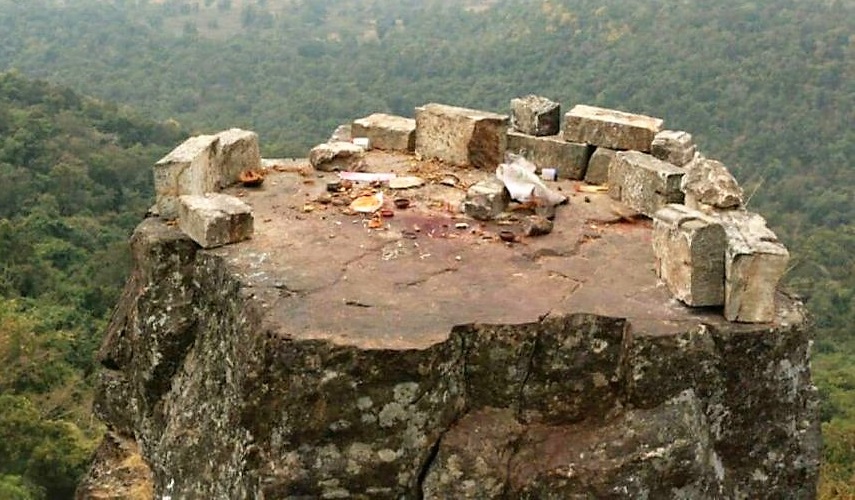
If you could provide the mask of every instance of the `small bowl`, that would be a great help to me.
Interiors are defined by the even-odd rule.
[[[394,203],[395,207],[399,209],[407,209],[410,205],[410,200],[406,198],[395,198]]]

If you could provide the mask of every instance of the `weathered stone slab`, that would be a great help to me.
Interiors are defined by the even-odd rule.
[[[468,190],[463,205],[463,211],[469,216],[479,220],[492,220],[506,209],[510,201],[510,195],[502,182],[498,179],[494,177],[490,177],[471,186]]]
[[[601,185],[609,183],[608,175],[610,166],[615,157],[616,150],[602,147],[598,147],[593,152],[588,162],[588,167],[586,171],[584,179],[586,183],[590,184]]]
[[[613,149],[648,152],[655,135],[661,130],[664,120],[649,116],[584,105],[575,105],[565,116],[563,133],[566,140],[572,142],[581,142]]]
[[[681,182],[681,188],[685,195],[685,204],[696,209],[706,211],[717,209],[735,209],[743,206],[743,191],[736,180],[724,165],[717,161],[699,157],[686,166],[686,173]]]
[[[556,168],[558,178],[580,180],[584,178],[587,167],[593,148],[586,144],[566,142],[561,136],[542,136],[538,137],[514,131],[508,131],[508,151],[520,154],[540,168]]]
[[[656,134],[651,145],[651,154],[660,159],[680,167],[683,167],[690,162],[694,158],[696,151],[696,147],[690,134],[684,131],[663,130]]]
[[[314,147],[309,154],[309,162],[316,169],[322,171],[359,171],[364,169],[363,159],[364,157],[364,149],[359,146],[349,142],[336,141],[321,144]]]
[[[516,131],[533,136],[549,136],[558,134],[560,129],[560,104],[544,97],[533,95],[526,96],[512,99],[510,103],[511,109],[511,125]]]
[[[221,189],[238,182],[239,173],[246,170],[256,170],[260,168],[261,161],[258,136],[255,132],[233,128],[216,134],[219,139],[217,146],[217,161],[220,179],[218,184]]]
[[[454,165],[471,165],[480,169],[494,170],[503,160],[507,142],[508,116],[471,109],[433,103],[415,108],[416,131],[415,151],[417,155],[428,158],[436,158]]]
[[[179,228],[203,248],[212,248],[249,239],[253,232],[253,215],[250,206],[235,197],[218,193],[211,193],[204,195],[184,195],[179,198]]]
[[[671,204],[654,213],[653,247],[656,258],[656,273],[666,284],[672,295],[689,306],[718,306],[724,304],[725,265],[724,260],[727,243],[724,229],[718,221],[698,211],[689,208],[683,205]]]
[[[381,113],[377,113],[355,120],[351,127],[351,133],[353,137],[366,137],[370,140],[372,147],[379,149],[412,152],[415,147],[415,131],[416,125],[414,119]]]
[[[188,139],[156,163],[153,167],[157,209],[160,217],[171,219],[178,216],[178,197],[187,194],[199,195],[218,190],[220,179],[217,167],[217,149],[219,137],[211,135],[200,135]]]
[[[740,210],[718,212],[716,216],[723,224],[727,237],[727,250],[725,256],[725,318],[730,321],[753,323],[763,323],[772,321],[776,318],[775,295],[778,283],[786,270],[789,259],[788,251],[767,226],[764,218],[758,214]]]
[[[616,152],[614,161],[610,164],[609,177],[609,195],[626,204],[631,208],[651,217],[657,211],[669,203],[682,203],[684,196],[680,188],[681,179],[685,172],[683,169],[658,159],[650,155],[636,151]]]

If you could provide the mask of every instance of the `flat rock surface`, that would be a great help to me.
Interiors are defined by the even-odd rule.
[[[527,213],[514,214],[516,221],[480,223],[458,212],[467,187],[493,173],[447,166],[435,161],[420,162],[405,154],[372,151],[366,154],[367,171],[421,176],[428,182],[420,188],[394,191],[380,187],[393,217],[375,218],[383,227],[373,229],[370,215],[348,213],[347,206],[313,201],[324,198],[328,182],[339,179],[335,172],[307,172],[300,168],[271,170],[264,184],[258,189],[234,188],[225,191],[250,204],[255,214],[255,234],[251,240],[204,252],[222,256],[228,266],[266,311],[266,327],[281,335],[299,339],[319,338],[361,347],[393,349],[420,348],[445,340],[455,325],[470,323],[512,324],[537,321],[542,315],[581,312],[628,318],[634,326],[648,334],[674,334],[697,322],[725,323],[720,309],[690,309],[676,301],[656,278],[651,240],[652,224],[605,194],[579,192],[580,181],[561,181],[549,184],[569,197],[569,205],[558,206],[553,232],[542,237],[523,237],[521,228]],[[396,209],[392,199],[403,196],[411,200],[409,209]],[[516,240],[510,244],[498,237],[501,230],[514,231]],[[453,188],[438,181],[451,178],[460,180]],[[357,184],[355,193],[369,186]]]

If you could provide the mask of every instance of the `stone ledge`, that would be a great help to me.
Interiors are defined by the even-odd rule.
[[[567,141],[585,143],[620,150],[634,150],[644,152],[649,152],[654,137],[662,128],[663,120],[658,118],[615,110],[584,105],[576,105],[565,115],[564,124],[564,136]]]
[[[427,158],[435,158],[456,166],[470,165],[480,169],[493,170],[502,162],[507,148],[507,133],[509,116],[489,112],[434,103],[415,108],[416,129],[415,154]]]
[[[415,150],[415,134],[416,124],[415,119],[381,113],[376,113],[353,121],[351,128],[351,136],[355,138],[360,137],[365,137],[369,139],[372,146],[376,149],[410,152]]]

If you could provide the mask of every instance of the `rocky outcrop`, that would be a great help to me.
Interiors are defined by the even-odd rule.
[[[716,202],[730,184],[720,168],[697,170],[691,183],[680,183],[696,164],[679,167],[655,156],[685,158],[694,147],[683,133],[658,135],[662,120],[577,105],[562,136],[586,152],[577,172],[547,181],[566,203],[542,212],[542,202],[510,203],[507,186],[493,170],[506,149],[508,117],[442,105],[426,105],[416,111],[416,153],[362,149],[351,142],[321,144],[299,168],[269,168],[259,189],[221,189],[221,142],[239,144],[246,134],[206,136],[187,142],[154,168],[168,189],[157,193],[166,206],[182,203],[181,221],[149,217],[137,227],[131,242],[135,264],[100,351],[96,412],[111,430],[78,494],[82,498],[139,497],[176,498],[806,498],[814,498],[819,456],[817,393],[810,380],[810,327],[801,304],[776,289],[788,256],[760,216]],[[539,156],[569,143],[519,132]],[[369,197],[378,205],[366,215],[354,209],[353,199]],[[583,178],[609,183],[611,193],[566,178]],[[701,211],[679,204],[685,194],[703,204]],[[209,201],[226,200],[212,213]],[[365,170],[339,176],[336,169]]]
[[[265,290],[244,284],[224,253],[200,249],[181,232],[153,218],[139,226],[133,240],[136,269],[110,327],[101,356],[103,364],[97,410],[117,433],[137,440],[152,471],[155,494],[175,498],[365,498],[566,498],[571,496],[677,498],[812,498],[819,452],[815,393],[810,384],[808,352],[809,336],[800,307],[785,299],[776,325],[748,326],[706,318],[666,336],[646,324],[592,314],[568,314],[525,324],[460,326],[434,344],[408,348],[377,348],[291,335],[286,325],[273,325],[264,305],[268,293],[290,294],[287,283]]]

